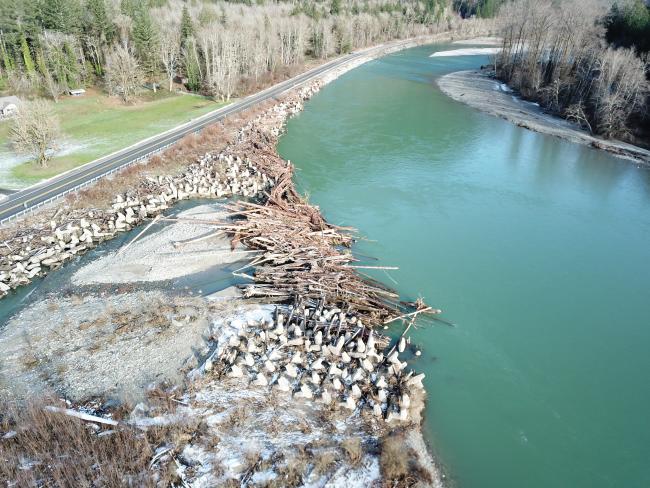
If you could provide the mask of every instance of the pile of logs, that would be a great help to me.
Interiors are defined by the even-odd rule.
[[[281,206],[273,203],[272,198],[265,206],[245,201],[230,209],[246,218],[229,223],[225,222],[219,227],[233,235],[233,245],[239,241],[248,248],[261,251],[248,266],[253,270],[254,284],[243,286],[246,297],[268,297],[276,300],[286,300],[298,295],[313,299],[324,298],[330,303],[346,309],[352,309],[370,315],[377,323],[399,312],[399,296],[382,284],[359,274],[358,269],[363,267],[352,264],[356,261],[349,249],[353,241],[350,229],[334,226],[326,223],[315,209],[304,203]]]
[[[424,374],[415,375],[398,356],[403,347],[385,352],[388,341],[363,323],[357,314],[345,312],[322,301],[317,303],[298,297],[293,304],[285,308],[277,308],[273,319],[265,322],[249,323],[236,334],[219,336],[216,352],[204,365],[205,371],[212,371],[256,386],[293,394],[295,398],[302,398],[353,411],[369,408],[376,417],[390,421],[408,421],[414,419],[411,399],[423,390],[422,382]]]
[[[378,266],[361,266],[349,251],[354,241],[353,229],[331,225],[324,219],[318,208],[308,203],[296,190],[293,179],[293,166],[278,155],[276,149],[278,135],[266,127],[277,127],[277,123],[268,123],[274,114],[268,112],[250,123],[240,133],[236,143],[229,147],[229,154],[253,162],[276,183],[268,192],[264,192],[260,202],[242,201],[230,206],[231,215],[240,216],[233,222],[222,222],[220,228],[232,235],[233,247],[240,242],[250,249],[262,251],[247,267],[255,271],[248,277],[254,280],[253,284],[243,286],[245,297],[265,297],[277,302],[299,296],[315,300],[321,298],[334,305],[346,310],[352,309],[363,314],[367,322],[378,325],[415,307],[400,303],[398,295],[381,283],[358,272],[365,268],[383,268]],[[439,312],[428,308],[425,313]],[[310,91],[303,96],[312,96]]]

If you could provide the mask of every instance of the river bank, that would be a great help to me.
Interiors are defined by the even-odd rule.
[[[148,471],[164,480],[189,486],[229,486],[239,480],[248,486],[365,486],[389,478],[415,477],[425,485],[442,486],[417,428],[424,403],[422,376],[407,372],[402,346],[392,352],[387,338],[369,328],[362,332],[360,315],[309,300],[274,305],[242,298],[234,287],[210,295],[190,297],[197,285],[183,293],[173,292],[165,281],[151,282],[156,287],[143,292],[138,276],[115,272],[115,284],[103,278],[103,289],[89,289],[85,276],[99,264],[118,258],[122,267],[138,266],[143,250],[175,243],[180,229],[196,236],[191,246],[203,245],[212,252],[220,237],[203,233],[208,225],[212,230],[224,220],[209,220],[206,204],[177,214],[182,221],[154,231],[136,242],[129,240],[106,255],[101,254],[71,274],[72,287],[32,300],[0,332],[0,410],[4,416],[0,429],[0,475],[25,484],[39,472],[16,459],[27,454],[23,445],[30,442],[29,460],[37,461],[52,448],[29,435],[33,420],[12,422],[4,401],[40,396],[49,391],[68,400],[48,399],[56,439],[61,440],[72,433],[57,431],[56,417],[67,413],[89,415],[92,436],[116,436],[135,429],[151,439]],[[159,252],[157,266],[164,269],[185,259],[192,263],[197,249],[185,248],[174,254]],[[69,469],[60,458],[50,463],[63,471]],[[92,450],[84,443],[81,452]],[[78,424],[66,428],[83,430]]]
[[[453,100],[439,90],[434,81],[446,74],[489,64],[489,58],[467,56],[430,58],[432,51],[453,49],[453,44],[413,49],[363,66],[334,82],[309,102],[299,116],[291,119],[280,141],[279,153],[296,164],[297,185],[332,223],[353,226],[370,239],[357,244],[355,253],[379,259],[368,264],[400,267],[396,270],[367,270],[374,277],[392,283],[402,297],[413,300],[420,295],[444,307],[444,317],[457,327],[421,327],[411,333],[423,354],[412,364],[426,375],[424,382],[429,393],[424,428],[438,459],[444,462],[453,487],[543,488],[557,485],[603,487],[649,485],[644,447],[650,438],[650,429],[641,423],[650,394],[638,372],[650,368],[646,347],[650,332],[646,326],[648,275],[639,272],[639,264],[650,261],[650,213],[650,170],[611,154],[523,128]]]
[[[509,87],[494,78],[485,70],[470,70],[447,74],[437,79],[437,84],[443,92],[455,100],[465,103],[474,108],[509,121],[521,127],[606,151],[620,157],[644,164],[650,164],[650,151],[621,141],[606,139],[592,135],[578,125],[543,111],[538,104],[522,100],[515,95]]]
[[[97,202],[97,193],[85,194],[63,206],[31,216],[32,227],[24,226],[6,242],[6,262],[12,264],[10,276],[15,279],[23,267],[30,279],[54,269],[98,243],[158,217],[176,202],[190,198],[244,197],[252,202],[228,206],[228,213],[236,222],[211,217],[209,225],[226,233],[232,243],[260,253],[249,272],[252,283],[239,286],[247,302],[235,302],[235,314],[215,313],[196,322],[195,335],[203,328],[211,352],[198,354],[198,365],[190,372],[187,390],[180,392],[176,386],[153,393],[167,399],[161,406],[139,405],[120,421],[141,428],[180,427],[183,441],[158,442],[150,464],[155,467],[176,463],[179,480],[192,486],[206,486],[238,479],[254,485],[365,486],[382,480],[408,484],[415,480],[425,485],[441,486],[443,477],[424,446],[420,428],[424,401],[421,376],[407,370],[407,361],[416,352],[402,340],[394,345],[372,330],[398,319],[406,325],[419,313],[437,312],[420,303],[404,307],[396,294],[377,282],[361,277],[349,248],[355,240],[349,230],[327,224],[317,208],[307,203],[294,189],[292,165],[278,157],[275,146],[287,118],[301,110],[303,102],[355,63],[294,92],[243,121],[223,150],[206,153],[178,176],[148,175],[115,196],[116,188],[108,185],[110,206],[86,206],[90,196]],[[101,258],[76,274],[76,285],[122,285],[161,279],[155,268],[164,268],[173,250],[144,238],[121,257]],[[125,323],[146,325],[150,316],[166,324],[181,321],[172,310],[127,317]],[[423,39],[386,47],[386,52],[431,41]],[[102,327],[113,333],[120,324],[111,317]],[[333,460],[320,467],[309,461],[315,455]],[[193,239],[208,235],[207,227],[189,232]],[[319,444],[315,441],[336,431],[331,443]],[[52,305],[45,304],[31,312],[38,315]],[[89,320],[79,320],[69,325],[78,328]],[[102,416],[105,409],[94,407],[91,412]],[[178,242],[178,235],[172,232],[167,241]],[[90,307],[102,300],[88,296]],[[20,437],[10,436],[19,450]],[[260,300],[273,304],[270,309],[261,306]],[[242,443],[245,438],[264,444]],[[143,297],[132,297],[133,307]],[[153,261],[148,253],[160,251]],[[79,399],[88,393],[81,389]]]
[[[204,130],[200,137],[189,136],[161,155],[153,156],[144,164],[132,166],[113,177],[108,177],[62,202],[55,202],[13,222],[8,223],[0,229],[0,238],[3,242],[0,252],[0,298],[16,288],[27,284],[74,257],[164,211],[176,202],[190,198],[219,198],[237,195],[247,198],[256,196],[273,184],[255,166],[224,155],[216,156],[214,146],[224,147],[245,124],[273,105],[267,102],[245,112],[238,118],[234,117],[219,126],[213,126]],[[348,71],[380,56],[421,45],[448,40],[473,38],[486,32],[483,23],[476,30],[473,24],[462,24],[465,29],[382,44],[380,49],[327,73],[307,88],[299,90],[305,100],[320,87]],[[302,110],[301,101],[295,99],[274,106],[285,118]],[[210,174],[210,167],[215,157],[220,157],[227,166],[220,165]]]
[[[22,307],[0,327],[0,395],[26,399],[49,389],[74,402],[82,402],[90,398],[103,398],[107,401],[141,402],[150,384],[163,383],[182,384],[185,375],[209,349],[204,337],[209,329],[209,316],[227,312],[241,303],[234,299],[242,295],[224,279],[215,297],[209,279],[216,282],[246,262],[247,253],[231,248],[230,241],[222,235],[216,235],[210,223],[225,218],[221,203],[195,205],[146,228],[147,233],[135,230],[119,246],[92,251],[79,262],[61,271],[57,280],[50,276],[44,290],[37,286],[24,300]],[[205,295],[214,298],[206,302]]]

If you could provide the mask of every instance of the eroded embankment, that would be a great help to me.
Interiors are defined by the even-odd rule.
[[[646,164],[650,164],[650,151],[621,141],[604,139],[590,134],[576,124],[544,112],[538,104],[522,100],[518,97],[504,84],[492,77],[489,71],[483,70],[470,70],[451,73],[441,77],[437,82],[443,93],[476,109],[505,119],[521,127],[606,151],[623,158]]]
[[[316,207],[311,206],[294,190],[291,165],[278,156],[275,147],[287,117],[302,109],[302,103],[327,82],[327,78],[291,94],[246,124],[223,150],[205,155],[179,176],[149,178],[114,199],[110,209],[59,210],[46,221],[18,233],[7,246],[19,244],[6,261],[16,265],[10,275],[16,284],[53,268],[92,245],[151,218],[178,200],[194,197],[216,198],[240,194],[253,200],[229,207],[233,221],[214,219],[210,224],[256,253],[249,284],[242,286],[245,296],[285,304],[265,309],[254,302],[233,304],[233,313],[205,307],[206,339],[213,345],[212,353],[200,359],[183,394],[175,387],[150,391],[151,400],[126,413],[108,412],[96,403],[84,410],[102,416],[92,420],[93,431],[78,433],[79,452],[96,450],[97,437],[130,436],[133,425],[145,432],[139,437],[150,460],[144,472],[136,466],[124,467],[121,479],[154,486],[172,482],[191,486],[239,485],[254,486],[367,486],[372,483],[441,485],[441,477],[424,447],[420,432],[421,412],[425,396],[421,376],[409,371],[407,360],[413,352],[403,339],[391,347],[387,339],[372,330],[397,318],[410,325],[419,313],[437,313],[422,303],[406,305],[384,285],[361,277],[349,248],[355,239],[349,230],[327,224]],[[0,463],[0,474],[25,483],[51,476],[52,466],[66,470],[65,457],[51,458],[47,445],[33,440],[45,434],[20,423],[21,415],[5,416],[0,449],[8,463]],[[104,474],[85,468],[85,457],[74,464],[83,479],[103,480]],[[124,321],[128,328],[146,324],[143,316],[132,316]],[[157,315],[165,320],[162,303]],[[119,477],[119,470],[102,469]],[[327,76],[332,80],[340,71]],[[44,416],[62,415],[59,411]]]

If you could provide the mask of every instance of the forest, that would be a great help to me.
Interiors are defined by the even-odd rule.
[[[469,18],[473,17],[484,18],[491,18],[496,16],[500,7],[507,0],[453,0],[452,5],[454,11],[463,18]]]
[[[452,19],[446,0],[414,0],[393,3],[388,0],[350,1],[345,0],[284,2],[223,2],[163,0],[0,0],[0,89],[24,96],[41,95],[56,101],[63,92],[82,86],[99,85],[128,104],[143,85],[155,88],[160,84],[171,90],[174,82],[180,82],[189,90],[224,100],[268,82],[290,67],[302,65],[306,59],[321,59],[392,39],[416,36],[447,28]]]
[[[538,101],[545,109],[579,123],[591,132],[609,138],[617,138],[647,147],[650,143],[649,96],[648,88],[650,36],[650,7],[641,0],[633,0],[622,3],[607,4],[597,0],[570,0],[559,2],[548,0],[515,0],[502,5],[499,15],[503,22],[503,51],[496,57],[494,66],[497,77],[506,82],[526,98]]]
[[[650,7],[642,0],[625,0],[616,4],[605,0],[297,0],[292,2],[261,0],[217,1],[197,0],[0,0],[0,91],[27,99],[43,97],[56,101],[71,89],[94,86],[128,104],[133,103],[143,89],[185,90],[225,101],[257,90],[290,75],[310,63],[386,41],[449,30],[467,18],[495,17],[502,27],[503,49],[494,61],[495,74],[525,97],[539,102],[546,110],[577,122],[593,133],[648,146],[650,127],[648,112],[648,66],[650,47]]]

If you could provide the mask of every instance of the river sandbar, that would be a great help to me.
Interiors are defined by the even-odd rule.
[[[505,119],[521,127],[562,138],[574,142],[605,150],[618,156],[646,164],[650,162],[650,151],[621,141],[605,139],[591,135],[576,124],[545,112],[535,103],[523,100],[516,96],[508,86],[493,78],[483,70],[468,70],[447,74],[438,79],[437,83],[443,93],[476,109]]]
[[[120,283],[164,281],[205,271],[214,267],[233,263],[246,258],[249,254],[240,250],[231,250],[230,241],[224,233],[218,233],[216,223],[224,220],[226,213],[219,204],[197,206],[179,213],[174,218],[181,219],[159,230],[144,235],[132,243],[127,250],[123,247],[100,258],[83,267],[73,275],[72,282],[76,285],[86,285],[102,283]]]

